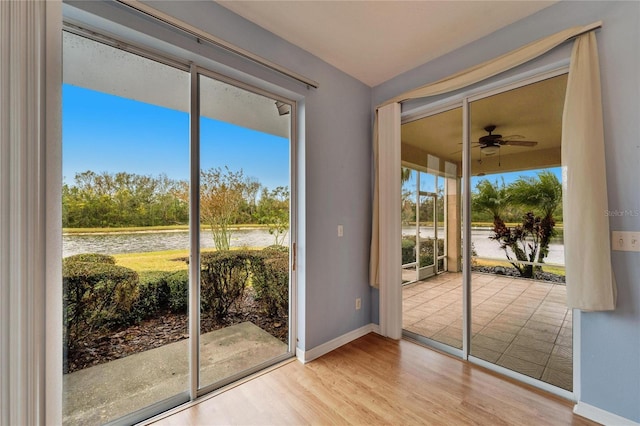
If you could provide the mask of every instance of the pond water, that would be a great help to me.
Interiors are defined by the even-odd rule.
[[[63,235],[63,257],[81,253],[92,253],[111,254],[149,252],[172,250],[189,249],[189,232],[185,231],[153,232],[118,233],[104,234],[69,234]],[[275,238],[263,229],[233,230],[231,237],[231,247],[264,247],[274,244]],[[211,232],[202,230],[200,242],[202,248],[215,248]]]
[[[100,234],[88,234],[84,235],[70,234],[63,236],[63,257],[81,253],[95,253],[110,254],[148,252],[184,249],[189,247],[188,231],[172,231],[170,232],[147,232]],[[274,237],[264,229],[233,230],[231,241],[231,247],[264,247],[274,244]],[[472,240],[476,251],[479,257],[505,259],[505,254],[496,241],[490,240],[491,230],[487,228],[472,229]],[[561,238],[553,241],[550,245],[549,256],[545,259],[547,263],[564,264],[564,246]],[[202,231],[201,236],[201,248],[215,248],[210,231]],[[420,234],[421,238],[434,237],[434,228],[421,227]],[[414,227],[403,227],[402,231],[403,235],[411,235],[416,232]],[[440,228],[438,232],[441,239],[444,234],[444,229]]]

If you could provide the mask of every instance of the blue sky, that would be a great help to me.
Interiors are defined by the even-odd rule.
[[[187,113],[173,110],[95,91],[63,84],[63,175],[65,183],[72,184],[76,173],[91,170],[98,173],[106,171],[112,173],[125,171],[131,173],[156,176],[162,173],[173,179],[189,179],[189,117]],[[265,187],[288,186],[289,172],[289,140],[204,117],[201,121],[201,168],[222,167],[226,164],[233,172],[243,168],[244,175],[257,178]]]

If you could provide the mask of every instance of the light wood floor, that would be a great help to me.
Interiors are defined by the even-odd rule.
[[[471,286],[472,293],[471,328],[472,336],[471,355],[517,372],[571,391],[573,386],[572,310],[566,308],[566,286],[561,284],[489,274],[472,273]],[[403,329],[445,344],[462,349],[463,302],[462,273],[447,272],[421,281],[403,286]]]
[[[450,425],[469,424],[492,425],[591,425],[596,424],[572,413],[572,403],[522,384],[510,381],[481,368],[404,340],[397,342],[372,333],[305,365],[298,362],[292,362],[191,407],[158,421],[153,425],[282,425],[286,424],[429,425]]]

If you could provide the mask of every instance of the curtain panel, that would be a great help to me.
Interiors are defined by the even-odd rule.
[[[47,307],[46,300],[62,300],[61,261],[50,270],[45,249],[47,238],[62,238],[55,235],[60,223],[59,210],[47,209],[47,182],[61,182],[61,178],[56,180],[47,179],[47,154],[50,149],[58,149],[61,122],[59,97],[49,94],[61,92],[62,70],[59,43],[62,32],[62,5],[60,0],[43,1],[0,1],[0,166],[0,208],[2,220],[0,224],[0,361],[0,424],[21,425],[60,424],[61,417],[62,349],[62,306],[58,312]],[[49,207],[59,203],[60,198],[54,196]],[[53,326],[46,318],[57,320]],[[59,259],[59,251],[52,259]],[[58,226],[46,226],[56,222]]]
[[[573,46],[563,116],[561,156],[563,165],[563,198],[564,222],[564,234],[567,299],[567,307],[590,311],[614,310],[616,305],[616,286],[611,264],[611,253],[609,231],[609,218],[605,213],[608,208],[603,121],[599,65],[596,36],[593,31],[576,38]]]
[[[409,100],[448,93],[482,81],[525,63],[574,38],[574,42],[563,116],[562,155],[565,190],[563,198],[564,217],[571,218],[565,224],[564,238],[568,307],[584,310],[615,310],[616,288],[611,265],[609,239],[609,221],[605,214],[608,204],[607,197],[599,69],[596,42],[594,30],[601,27],[601,21],[590,25],[570,28],[526,45],[516,50],[443,79],[404,93],[381,104],[378,109]],[[380,121],[376,112],[373,143],[375,175],[370,258],[370,286],[380,289],[381,329],[388,329],[383,324],[382,307],[388,305],[387,297],[394,293],[387,288],[400,286],[400,274],[381,274],[381,258],[385,262],[397,254],[390,250],[396,245],[383,243],[380,237],[393,223],[382,221],[382,211],[397,207],[383,193],[388,186],[383,183],[380,170],[388,167],[389,156],[381,155],[381,135],[390,133],[386,127],[391,120]],[[395,121],[400,122],[400,108],[395,108]]]
[[[401,167],[401,122],[400,117],[401,109],[399,103],[391,103],[379,108],[376,112],[376,121],[380,124],[377,135],[378,143],[375,152],[375,157],[379,159],[376,171],[375,189],[374,199],[381,206],[387,207],[378,209],[374,214],[380,214],[374,219],[384,226],[378,229],[375,240],[378,245],[376,250],[384,254],[384,262],[376,263],[371,263],[372,269],[371,274],[377,277],[381,283],[391,283],[380,287],[380,333],[385,336],[396,339],[401,338],[402,330],[402,311],[397,307],[402,305],[402,292],[400,283],[401,255],[400,224],[401,220],[400,209],[394,207],[398,206],[401,195],[400,181]]]

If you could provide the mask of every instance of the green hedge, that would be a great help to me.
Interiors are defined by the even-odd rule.
[[[162,271],[152,271],[150,272],[143,272],[139,274],[138,295],[130,310],[130,322],[135,323],[154,316],[163,309],[168,307],[170,296],[170,291],[167,280],[170,273]]]
[[[183,270],[172,273],[170,273],[165,277],[168,290],[168,306],[171,311],[175,313],[186,313],[188,309],[189,275],[187,270]]]
[[[251,274],[251,264],[259,257],[255,251],[220,251],[202,254],[201,259],[201,288],[200,292],[202,309],[211,311],[218,319],[226,315],[230,307],[242,297]]]
[[[80,262],[101,263],[115,265],[116,261],[114,257],[109,255],[94,253],[83,253],[79,254],[70,256],[63,259],[63,262],[67,263],[72,262]]]
[[[175,272],[144,272],[139,275],[133,270],[116,265],[113,256],[95,254],[79,254],[63,260],[63,276],[65,311],[65,342],[75,341],[98,329],[113,328],[134,323],[153,317],[166,310],[176,313],[186,313],[188,309],[189,279],[187,270]],[[218,318],[223,318],[233,304],[241,301],[249,284],[254,287],[257,303],[268,316],[287,315],[289,303],[289,253],[287,247],[271,246],[261,250],[238,250],[204,253],[201,257],[201,311],[209,311]]]
[[[287,257],[289,253],[289,249],[287,246],[277,245],[272,245],[266,247],[259,252],[270,256],[276,255],[287,255]]]
[[[434,247],[433,245],[434,239],[430,238],[426,238],[421,241],[419,254],[420,266],[421,267],[433,264],[434,256]],[[406,264],[415,262],[415,237],[402,237],[402,264]],[[444,251],[444,239],[438,239],[438,249],[442,254]]]
[[[402,265],[415,262],[415,237],[402,237]]]
[[[288,315],[289,295],[289,261],[288,248],[281,246],[270,246],[262,250],[236,250],[205,253],[201,255],[201,308],[203,312],[208,311],[218,318],[222,318],[227,315],[229,308],[242,299],[249,284],[254,288],[257,301],[264,312],[271,316]],[[172,289],[172,300],[171,305],[173,310],[183,306],[186,312],[188,294],[185,281],[184,287],[175,287],[185,289],[184,294]]]
[[[257,301],[265,313],[272,317],[278,316],[283,317],[288,315],[289,301],[289,261],[288,250],[280,251],[274,251],[266,249],[262,251],[261,256],[255,258],[252,262],[252,285],[256,293]]]
[[[63,264],[63,286],[64,308],[64,339],[67,344],[80,338],[94,330],[122,325],[128,321],[130,308],[138,296],[138,274],[133,270],[108,263],[88,262],[76,261],[67,259]]]

